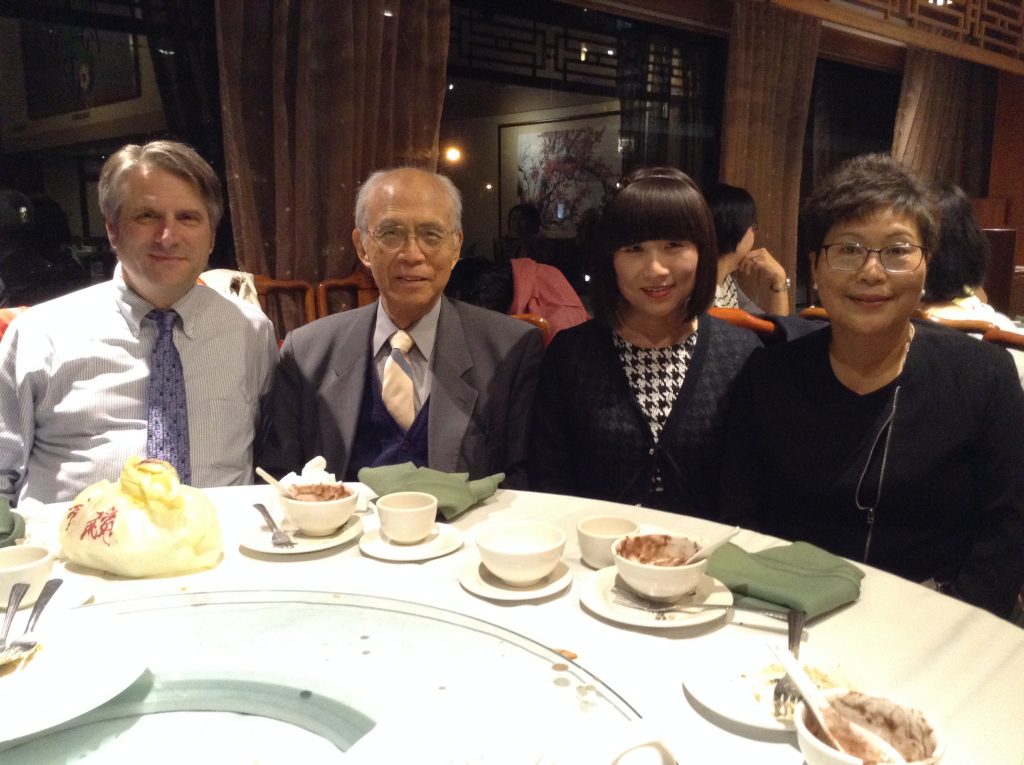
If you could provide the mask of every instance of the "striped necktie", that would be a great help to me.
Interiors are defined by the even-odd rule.
[[[151,352],[147,409],[148,425],[146,451],[148,457],[166,460],[174,466],[182,483],[189,484],[191,480],[187,402],[181,360],[173,341],[173,330],[178,314],[172,310],[153,310],[146,315],[157,324],[159,334]]]
[[[389,341],[391,349],[390,354],[384,365],[382,385],[382,398],[389,412],[402,429],[407,431],[415,418],[414,391],[411,366],[407,355],[413,344],[412,338],[405,331],[399,330],[391,336]]]

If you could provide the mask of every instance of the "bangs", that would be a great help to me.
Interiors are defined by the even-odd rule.
[[[705,237],[695,224],[695,219],[699,220],[693,208],[701,199],[696,189],[688,189],[677,181],[669,179],[648,179],[641,183],[632,184],[621,191],[612,202],[606,212],[604,224],[604,235],[607,249],[613,252],[623,247],[641,242],[658,240],[689,241],[703,245]]]

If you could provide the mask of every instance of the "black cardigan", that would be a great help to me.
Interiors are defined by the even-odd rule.
[[[699,317],[697,343],[684,381],[656,446],[647,420],[635,397],[613,343],[611,330],[593,320],[558,333],[545,353],[534,409],[529,475],[531,489],[634,504],[710,518],[717,517],[717,493],[724,435],[725,412],[732,385],[748,355],[761,344],[754,334],[705,315]],[[660,467],[664,490],[656,494],[650,491],[656,466]]]
[[[805,540],[855,560],[863,560],[868,533],[868,512],[858,509],[855,494],[864,473],[859,504],[869,507],[878,496],[868,563],[916,581],[950,582],[954,595],[1006,616],[1024,579],[1024,397],[1010,356],[1000,347],[934,325],[919,323],[900,377],[880,390],[861,396],[843,386],[833,375],[828,355],[829,329],[754,354],[736,385],[727,444],[729,459],[723,474],[723,517],[784,538]],[[899,390],[880,495],[878,481],[885,438],[877,438],[891,412],[897,386]],[[877,439],[871,468],[864,467]]]

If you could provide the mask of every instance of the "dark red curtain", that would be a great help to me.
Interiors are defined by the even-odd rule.
[[[300,279],[315,283],[324,278],[348,276],[358,263],[351,243],[354,196],[359,183],[375,169],[407,164],[435,169],[449,36],[449,0],[216,0],[223,129],[229,195],[238,262],[240,269],[281,279]]]

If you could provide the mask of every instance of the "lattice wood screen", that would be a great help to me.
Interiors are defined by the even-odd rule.
[[[1024,72],[1024,0],[947,0],[942,5],[926,0],[766,0],[771,3],[827,20],[852,26],[919,47],[1020,73]]]
[[[872,8],[882,13],[885,18],[905,22],[911,27],[942,34],[958,41],[978,46],[984,49],[1020,58],[1024,52],[1022,29],[1024,22],[1024,3],[1019,0],[957,0],[941,5],[922,0],[854,0],[849,4]]]

